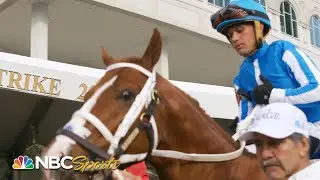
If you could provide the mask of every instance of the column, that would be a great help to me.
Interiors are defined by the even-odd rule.
[[[32,57],[47,60],[48,58],[48,25],[49,21],[48,14],[48,9],[49,1],[51,0],[29,0],[31,4],[31,11],[30,24],[31,26],[30,31],[31,29],[30,36],[30,57]],[[37,170],[38,171],[22,171],[14,172],[14,180],[33,179],[43,179],[42,174],[42,172]],[[24,138],[24,141],[28,140],[28,138]]]
[[[30,56],[33,57],[43,59],[48,59],[48,24],[49,20],[48,15],[48,8],[49,0],[30,0],[31,4],[31,21],[30,52]]]

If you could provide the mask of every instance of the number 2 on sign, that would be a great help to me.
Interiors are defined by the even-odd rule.
[[[82,88],[82,92],[81,93],[77,98],[77,100],[84,101],[84,97],[87,92],[92,88],[95,86],[91,86],[88,90],[88,86],[84,83],[83,83],[78,87],[81,88]]]

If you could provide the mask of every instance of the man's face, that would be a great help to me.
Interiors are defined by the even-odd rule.
[[[274,139],[255,132],[254,136],[254,140],[257,150],[257,156],[260,162],[261,166],[270,180],[284,180],[298,171],[302,168],[302,164],[306,162],[306,158],[308,160],[307,155],[304,151],[302,144],[299,144],[299,142],[295,142],[289,138],[281,139]]]
[[[238,54],[244,57],[246,57],[250,55],[250,54],[256,47],[255,30],[253,24],[249,23],[243,23],[241,24],[236,24],[231,26],[226,30],[226,34],[231,44]]]

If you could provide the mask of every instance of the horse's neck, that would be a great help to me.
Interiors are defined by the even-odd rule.
[[[217,154],[235,151],[236,149],[236,144],[227,133],[223,131],[221,127],[201,109],[197,102],[185,93],[163,79],[158,79],[159,82],[157,87],[160,95],[160,103],[156,111],[155,117],[157,122],[159,137],[159,142],[158,149],[178,151],[186,153],[211,154]],[[167,160],[173,163],[177,160],[174,159]]]
[[[162,85],[158,87],[161,98],[161,104],[157,111],[156,116],[159,135],[159,142],[158,149],[179,151],[186,153],[209,154],[218,154],[235,151],[238,148],[229,135],[197,105],[197,103],[184,93],[168,83],[162,83]],[[202,173],[203,178],[208,179],[232,179],[231,175],[226,178],[226,173],[234,173],[234,176],[242,177],[240,170],[246,175],[252,174],[255,179],[260,179],[262,173],[258,166],[256,159],[244,155],[230,163],[229,161],[218,163],[206,163],[188,162],[169,158],[153,157],[152,162],[157,168],[160,174],[166,176],[165,179],[190,179],[193,175]],[[238,178],[241,179],[248,179],[248,177],[244,178]],[[219,173],[224,173],[221,177]],[[218,173],[216,173],[218,168]]]
[[[165,120],[158,122],[161,127],[159,134],[162,138],[159,147],[164,149],[167,148],[188,153],[222,153],[234,151],[237,147],[229,135],[211,118],[207,115],[203,109],[201,109],[197,102],[185,93],[167,82],[165,85],[158,87],[160,88],[161,98],[164,99],[165,103],[162,107],[163,113],[167,114],[166,117],[159,117]]]

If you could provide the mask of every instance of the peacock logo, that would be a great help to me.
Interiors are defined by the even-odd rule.
[[[19,157],[14,159],[14,162],[12,166],[13,169],[34,169],[34,167],[33,160],[27,156],[24,156],[20,155]]]

